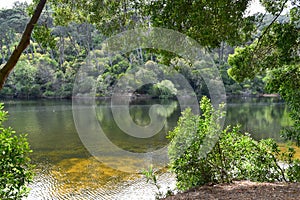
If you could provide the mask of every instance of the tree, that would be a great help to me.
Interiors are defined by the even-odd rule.
[[[0,199],[20,199],[28,194],[28,189],[25,185],[30,182],[32,178],[32,168],[28,154],[30,153],[30,149],[26,137],[21,135],[16,137],[14,134],[15,132],[10,128],[3,128],[2,122],[6,119],[7,113],[2,110],[4,105],[0,105],[0,150],[1,154],[0,158],[0,169],[1,173],[0,180]],[[7,62],[0,70],[0,88],[1,90],[8,76],[17,63],[22,53],[30,43],[30,39],[34,26],[37,22],[45,5],[46,0],[40,0],[40,1],[36,8],[32,17],[27,25],[20,41],[18,45],[14,50],[10,56]],[[29,74],[28,79],[33,74]]]
[[[11,76],[12,80],[13,79],[16,84],[14,85],[15,89],[15,94],[19,97],[24,97],[28,98],[29,96],[29,94],[31,94],[35,92],[39,92],[39,88],[36,88],[34,83],[35,83],[36,76],[37,72],[37,69],[31,65],[30,64],[29,62],[25,60],[26,61],[19,61],[16,66]]]
[[[127,0],[115,1],[94,1],[80,0],[71,2],[67,0],[49,0],[49,5],[51,8],[54,25],[66,26],[72,22],[88,22],[95,25],[103,33],[107,35],[132,28],[143,26],[156,26],[174,29],[195,39],[202,45],[210,49],[224,46],[224,42],[234,45],[239,44],[248,39],[251,35],[255,18],[252,16],[245,17],[246,10],[252,0],[232,1],[234,0],[202,1],[189,1],[185,0],[181,1],[171,1],[167,0],[163,1],[158,1],[154,0],[148,1]],[[22,52],[28,45],[30,41],[30,35],[46,3],[46,0],[39,0],[38,3],[31,19],[27,25],[21,40],[5,65],[0,71],[0,87],[1,89],[9,73],[15,65]],[[47,29],[36,26],[37,30],[36,35],[38,40],[44,40],[46,44],[51,38]],[[88,44],[91,42],[90,33],[88,30],[87,44],[88,50],[94,48]],[[43,30],[43,34],[39,34],[38,29]],[[61,60],[63,63],[63,49],[60,55],[62,55]],[[219,52],[221,58],[222,56],[222,47]],[[65,41],[64,36],[60,40]]]
[[[169,80],[163,80],[160,82],[155,84],[153,88],[154,88],[154,92],[158,97],[163,99],[163,98],[167,99],[171,97],[175,97],[177,93],[177,89],[175,88],[173,83]]]
[[[213,48],[220,47],[221,43],[224,42],[234,45],[238,44],[249,37],[253,28],[253,23],[254,17],[244,17],[245,12],[251,1],[251,0],[232,1],[232,0],[203,1],[177,0],[178,1],[168,0],[162,1],[150,0],[145,7],[145,13],[150,16],[151,23],[155,26],[168,28],[176,30],[189,36],[196,40],[205,47]]]
[[[24,31],[20,41],[18,45],[14,50],[9,58],[7,62],[0,70],[0,89],[2,89],[5,82],[8,76],[18,61],[22,53],[27,47],[30,43],[30,39],[33,29],[39,18],[46,3],[46,0],[40,0],[33,14]]]
[[[5,63],[8,57],[11,53],[11,49],[16,40],[17,39],[16,34],[21,34],[23,30],[27,20],[27,15],[25,14],[25,10],[23,9],[21,5],[19,6],[21,7],[16,7],[12,9],[0,10],[0,25],[1,23],[0,29],[0,33],[1,37],[0,42],[0,48],[2,59],[2,63]]]
[[[290,129],[283,131],[284,135],[287,139],[296,140],[297,144],[300,145],[300,61],[300,55],[299,51],[300,43],[300,29],[299,25],[300,21],[300,2],[296,0],[289,1],[292,6],[289,11],[289,20],[285,21],[280,21],[278,20],[289,0],[279,0],[273,1],[265,0],[261,0],[267,11],[273,15],[273,18],[269,25],[265,27],[257,39],[254,39],[253,42],[242,47],[237,47],[234,54],[229,57],[228,61],[231,66],[228,72],[231,77],[237,81],[241,82],[247,79],[253,79],[258,74],[267,73],[265,80],[267,84],[266,88],[272,93],[278,93],[286,102],[290,110],[290,115],[294,122],[294,126]]]

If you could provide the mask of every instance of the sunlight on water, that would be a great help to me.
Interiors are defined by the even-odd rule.
[[[65,159],[55,165],[49,165],[38,166],[37,172],[34,183],[29,186],[32,188],[28,200],[44,199],[152,199],[155,195],[155,188],[150,184],[146,183],[145,178],[138,174],[130,174],[115,170],[102,164],[94,158],[71,158],[69,159]],[[168,187],[175,189],[175,181],[173,176],[167,173],[164,173],[159,176],[159,183],[162,187],[163,190],[167,191]],[[51,166],[48,170],[45,166]]]

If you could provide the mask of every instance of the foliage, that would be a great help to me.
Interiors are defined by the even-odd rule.
[[[142,173],[145,177],[146,178],[146,182],[149,183],[149,182],[155,186],[157,190],[157,192],[155,198],[158,199],[164,198],[168,196],[172,195],[172,191],[170,190],[168,190],[166,194],[162,194],[164,193],[160,190],[161,188],[162,187],[158,184],[157,180],[157,176],[153,169],[153,168],[152,164],[148,169],[149,170],[143,170]]]
[[[273,21],[269,14],[264,19],[260,15],[248,16],[247,11],[251,1],[247,0],[235,2],[230,0],[222,1],[178,1],[138,1],[134,0],[128,1],[88,1],[84,0],[74,1],[60,0],[56,1],[50,0],[35,29],[32,36],[31,46],[25,50],[27,58],[34,62],[37,53],[45,54],[58,64],[53,70],[64,77],[61,83],[52,84],[49,80],[48,85],[38,83],[34,87],[43,91],[35,90],[30,96],[57,97],[70,97],[75,75],[81,63],[91,51],[101,51],[101,42],[105,37],[118,32],[142,26],[156,26],[170,28],[192,37],[213,53],[214,60],[222,65],[232,48],[228,45],[237,45],[251,41],[253,36],[264,35],[251,45],[243,50],[235,49],[243,54],[239,61],[233,63],[230,75],[237,80],[239,79],[235,74],[240,74],[252,77],[268,68],[269,69],[276,67],[280,60],[285,62],[291,60],[298,47],[298,39],[299,3],[295,0],[291,0],[293,6],[290,12],[290,22],[281,16],[277,18],[279,23]],[[27,20],[26,9],[31,13],[38,2],[37,0],[27,8],[25,4],[16,4],[14,8],[1,10],[0,19],[2,39],[0,43],[1,63],[5,63],[24,28],[24,24]],[[101,89],[97,95],[102,96],[107,96],[112,85],[125,73],[126,69],[132,65],[130,57],[121,55],[123,60],[105,66],[108,68],[103,76],[94,78],[101,81]],[[255,94],[264,92],[261,80],[243,84],[233,83],[229,76],[223,75],[226,79],[225,83],[226,91],[235,94]],[[208,92],[201,78],[201,73],[196,69],[186,70],[192,66],[178,67],[179,73],[184,73],[195,91],[199,94]],[[270,14],[278,15],[287,1],[281,0],[271,1],[267,0],[260,0]],[[168,56],[175,58],[171,52],[148,50],[155,59],[151,60],[170,64]],[[13,88],[9,88],[1,93],[20,96]],[[142,56],[137,51],[134,57],[149,60]],[[248,66],[248,61],[257,66],[259,64],[259,68]],[[252,51],[257,51],[256,55],[252,56]],[[272,28],[267,28],[270,23]],[[264,63],[270,63],[267,67]],[[264,77],[265,73],[260,76]]]
[[[156,95],[160,98],[170,98],[176,96],[177,92],[177,89],[175,88],[173,83],[169,80],[162,80],[162,81],[154,85],[153,89],[154,91],[154,95]]]
[[[169,28],[188,35],[198,41],[202,46],[210,48],[215,48],[220,46],[222,42],[226,42],[232,45],[236,45],[242,41],[247,41],[254,26],[254,17],[250,16],[246,17],[244,16],[245,12],[251,1],[247,0],[237,1],[228,0],[206,1],[170,0],[160,1],[152,0],[147,2],[142,9],[146,16],[150,16],[150,20],[153,26]]]
[[[300,114],[300,96],[299,87],[300,83],[299,66],[300,57],[299,52],[300,31],[299,22],[300,15],[299,10],[299,1],[294,0],[290,1],[292,6],[289,11],[289,20],[279,20],[279,18],[287,4],[288,0],[275,0],[277,1],[261,0],[262,4],[265,6],[267,11],[274,15],[269,25],[264,28],[261,33],[258,33],[259,37],[250,44],[243,47],[236,47],[234,54],[229,56],[228,62],[231,67],[228,71],[229,75],[238,82],[241,82],[247,79],[253,79],[258,74],[267,74],[265,79],[267,92],[278,93],[286,102],[290,110],[290,115],[294,122],[294,126],[289,129],[283,130],[283,136],[287,139],[296,141],[299,146],[300,142]]]
[[[57,1],[48,1],[48,5],[35,28],[31,38],[31,44],[25,51],[20,60],[23,64],[36,71],[27,84],[27,89],[22,88],[24,80],[10,76],[4,88],[1,92],[1,96],[19,97],[28,98],[32,97],[71,98],[73,85],[78,69],[85,64],[89,55],[95,55],[97,59],[96,64],[102,67],[104,71],[100,76],[98,68],[90,75],[97,83],[97,96],[110,96],[114,85],[128,70],[135,70],[142,62],[150,60],[159,63],[165,63],[166,57],[171,52],[164,52],[164,57],[157,51],[140,49],[121,55],[108,56],[103,49],[101,43],[106,38],[103,34],[108,35],[117,32],[144,25],[149,25],[149,14],[154,12],[153,8],[149,9],[149,5],[143,1],[90,1],[82,0],[74,2],[61,0]],[[0,22],[3,34],[0,44],[0,63],[5,63],[14,45],[19,39],[27,20],[26,9],[32,12],[35,4],[27,8],[24,4],[16,6],[12,9],[2,9],[0,15]],[[203,94],[207,95],[208,91],[202,78],[200,70],[174,57],[171,65],[188,80],[194,90],[199,96]],[[225,87],[229,93],[242,94],[246,91],[252,94],[262,92],[260,83],[250,84],[250,88],[234,82],[227,76]],[[226,19],[227,12],[221,12],[213,25],[202,27],[213,34],[221,34],[215,28],[219,20],[223,24],[234,26],[233,19]],[[219,50],[212,50],[215,62],[223,62],[227,55],[233,48],[221,41]],[[147,93],[156,96],[163,96],[158,88],[146,86],[134,91],[143,94]],[[243,13],[246,1],[242,3],[236,6],[235,9],[242,9],[236,13],[235,18]],[[216,41],[208,41],[217,37],[206,33],[207,45],[217,45]],[[168,75],[168,69],[157,65],[160,71],[153,73]],[[232,41],[239,41],[236,37],[245,37],[239,34],[232,37]],[[248,20],[250,26],[250,19],[240,19],[239,23],[244,24]],[[160,16],[153,16],[150,24],[155,25],[154,18]],[[226,8],[219,5],[218,12]],[[11,20],[19,23],[6,23]],[[202,18],[196,15],[194,20]],[[165,19],[164,24],[172,19]],[[24,69],[22,76],[27,76]],[[187,34],[185,30],[177,30]],[[212,1],[207,4],[212,7]],[[165,95],[165,97],[171,97],[174,95]],[[226,69],[222,73],[226,76]],[[178,5],[184,2],[177,1]],[[199,7],[204,6],[203,1]],[[163,10],[168,13],[171,10]],[[136,75],[142,76],[140,72]],[[211,11],[207,10],[206,15]],[[178,7],[176,11],[180,11]],[[86,83],[82,82],[86,87]]]
[[[289,113],[294,122],[294,124],[292,127],[282,130],[282,134],[286,139],[291,140],[296,142],[299,147],[300,145],[300,89],[299,91],[300,85],[300,64],[296,65],[286,65],[280,68],[273,70],[270,75],[267,85],[268,90],[272,92],[278,92],[286,101],[289,108]]]
[[[15,33],[20,34],[24,29],[25,25],[27,21],[27,17],[25,11],[22,6],[21,6],[11,9],[1,9],[0,12],[0,25],[1,23],[0,30],[0,47],[1,59],[0,63],[2,63],[6,62],[13,49],[13,47],[17,41],[19,37],[14,37]]]
[[[56,47],[56,43],[55,42],[54,37],[55,36],[51,35],[51,30],[49,29],[45,26],[36,25],[34,30],[32,34],[32,37],[40,44],[42,48],[46,48],[48,47],[52,48],[52,49]]]
[[[1,151],[0,160],[0,172],[1,170],[0,179],[0,199],[20,199],[26,196],[28,192],[27,183],[31,182],[33,174],[32,169],[33,167],[30,163],[29,153],[31,152],[30,148],[25,135],[15,135],[15,131],[11,128],[4,128],[3,123],[7,118],[7,112],[3,110],[3,104],[0,104],[0,153]]]
[[[183,0],[169,1],[171,0],[159,1],[154,0],[148,1],[144,0],[140,1],[135,0],[107,1],[94,1],[79,0],[75,2],[64,0],[55,1],[51,0],[49,3],[53,10],[53,16],[55,24],[65,26],[73,21],[78,22],[87,21],[96,26],[103,34],[108,35],[143,26],[145,27],[152,26],[170,28],[190,36],[198,41],[202,45],[209,48],[214,48],[220,46],[221,42],[226,42],[234,45],[247,40],[251,35],[254,28],[254,23],[255,18],[252,16],[245,16],[247,7],[250,5],[251,0],[234,1],[230,0],[206,1],[191,1]]]
[[[156,195],[156,199],[157,199],[161,198],[162,192],[161,194],[160,187],[157,182],[157,177],[154,172],[153,170],[153,166],[150,166],[148,170],[143,170],[142,174],[146,177],[147,184],[149,182],[150,182],[155,186],[158,191]]]
[[[251,138],[249,134],[240,132],[240,126],[226,127],[223,131],[218,128],[217,120],[213,119],[215,114],[217,119],[223,115],[219,112],[215,112],[207,97],[203,97],[200,106],[203,113],[199,116],[192,114],[190,109],[185,110],[180,118],[176,127],[168,135],[171,141],[168,151],[170,159],[170,168],[176,175],[177,181],[177,185],[180,190],[185,190],[193,187],[210,183],[217,183],[230,182],[234,180],[266,181],[270,182],[277,181],[299,181],[299,177],[297,174],[299,171],[299,161],[292,159],[295,152],[291,147],[288,152],[281,152],[275,142],[271,139],[256,141]],[[203,151],[203,146],[210,145],[204,138],[217,134],[219,139],[207,154]],[[279,164],[280,160],[286,163],[286,168]]]
[[[300,162],[299,160],[295,160],[295,162],[294,160],[290,167],[286,169],[286,173],[289,178],[292,182],[300,182]]]
[[[20,61],[16,66],[11,76],[11,79],[15,81],[15,84],[11,85],[20,96],[28,97],[30,95],[28,94],[33,94],[35,91],[35,87],[33,86],[35,82],[35,78],[37,71],[37,69],[31,65],[30,65],[28,61]],[[27,74],[26,75],[26,76],[23,75]]]

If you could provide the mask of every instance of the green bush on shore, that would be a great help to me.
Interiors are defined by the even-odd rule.
[[[3,104],[0,104],[0,199],[21,199],[27,195],[29,191],[27,184],[32,181],[33,173],[33,167],[30,163],[29,153],[31,152],[29,145],[27,141],[26,135],[16,135],[14,130],[11,128],[4,128],[3,123],[7,118],[7,112],[3,110]]]
[[[186,190],[196,186],[203,185],[209,183],[228,183],[234,180],[248,180],[261,182],[290,181],[292,182],[300,180],[300,161],[293,159],[295,152],[291,147],[287,152],[281,152],[275,141],[271,139],[256,141],[251,138],[249,134],[241,133],[239,125],[233,127],[229,126],[222,130],[219,125],[217,119],[220,119],[224,113],[215,111],[208,98],[204,96],[199,104],[202,111],[202,115],[194,115],[189,108],[184,111],[173,131],[169,132],[168,136],[171,140],[168,151],[170,159],[170,167],[176,176],[178,189],[182,190]],[[210,152],[204,151],[205,147],[211,145]],[[215,143],[206,138],[213,138],[218,137]]]

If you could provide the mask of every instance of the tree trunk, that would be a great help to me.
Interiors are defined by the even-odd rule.
[[[27,47],[30,43],[30,39],[33,29],[39,18],[45,5],[47,0],[40,0],[35,10],[33,15],[27,25],[24,31],[20,41],[18,45],[14,50],[7,62],[4,66],[0,71],[0,90],[2,89],[5,82],[8,76],[18,61],[22,53]]]
[[[79,56],[80,49],[78,50],[76,46],[77,42],[76,43],[76,39],[74,39],[70,33],[67,33],[68,37],[70,40],[71,44],[73,47],[76,53],[76,56]]]
[[[61,69],[63,66],[64,60],[65,54],[64,56],[65,48],[65,43],[64,36],[62,33],[60,36],[60,37],[59,54],[60,52],[59,57],[59,65]]]

